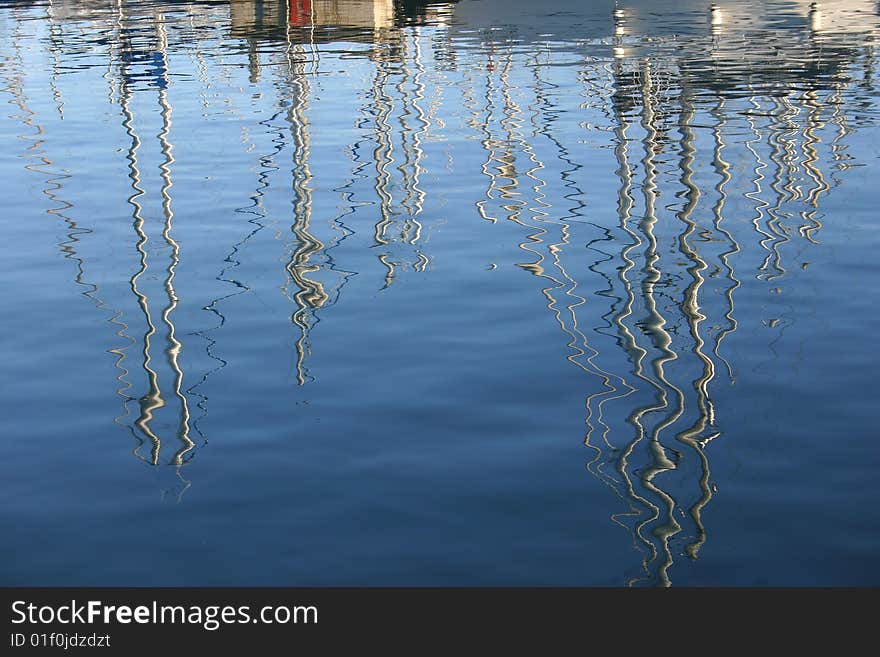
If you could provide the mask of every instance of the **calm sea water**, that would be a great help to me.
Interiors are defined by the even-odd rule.
[[[0,171],[2,202],[0,350],[3,408],[0,418],[0,583],[125,585],[526,584],[653,585],[880,584],[880,455],[877,394],[880,150],[876,2],[859,0],[793,1],[670,2],[295,0],[210,2],[45,0],[0,3]]]

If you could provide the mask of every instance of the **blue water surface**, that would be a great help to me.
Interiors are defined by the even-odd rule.
[[[880,585],[880,535],[877,364],[880,143],[876,45],[880,23],[874,0],[700,2],[465,0],[453,3],[388,0],[46,0],[0,2],[0,177],[2,184],[0,380],[0,585]]]

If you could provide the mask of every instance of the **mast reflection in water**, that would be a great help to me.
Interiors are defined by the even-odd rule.
[[[153,503],[124,500],[135,474],[114,438],[126,434],[165,498],[199,510],[201,521],[177,535],[178,548],[224,534],[227,521],[263,546],[265,563],[241,565],[238,537],[187,576],[197,583],[262,582],[266,566],[288,583],[588,583],[669,585],[673,583],[875,583],[880,513],[860,511],[877,490],[870,404],[872,323],[877,317],[874,209],[878,104],[874,78],[877,7],[872,1],[679,3],[661,12],[650,2],[560,3],[554,12],[523,2],[398,2],[394,0],[231,0],[227,2],[55,0],[1,3],[4,156],[0,166],[10,185],[4,278],[13,282],[3,348],[11,381],[5,462],[27,463],[8,483],[9,500],[28,493],[27,472],[38,466],[79,470],[86,484],[60,478],[47,490],[49,515],[75,490],[108,489],[114,499],[78,513],[99,520]],[[83,538],[71,546],[78,582],[138,583],[140,575],[124,566],[106,571],[88,556],[98,538]],[[130,546],[159,522],[149,512],[143,525],[122,524],[104,546]],[[154,580],[177,584],[170,543],[158,538]],[[41,532],[37,519],[23,515],[21,536],[2,555],[16,555]],[[5,582],[41,582],[35,561],[26,560]]]

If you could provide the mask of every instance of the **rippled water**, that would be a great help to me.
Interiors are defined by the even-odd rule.
[[[489,0],[440,3],[382,0],[0,1],[0,126],[3,412],[0,418],[0,582],[7,584],[880,584],[880,458],[876,392],[880,178],[875,1],[765,2],[628,2]]]

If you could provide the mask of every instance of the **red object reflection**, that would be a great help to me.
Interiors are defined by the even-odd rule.
[[[306,26],[311,24],[311,0],[290,0],[290,10],[289,21],[291,26]]]

